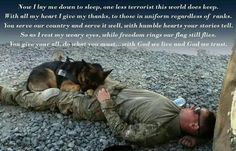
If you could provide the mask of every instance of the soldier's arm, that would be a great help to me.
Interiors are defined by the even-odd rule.
[[[158,125],[141,123],[133,124],[129,124],[122,120],[118,114],[115,110],[115,103],[108,97],[107,99],[107,96],[99,96],[99,94],[106,93],[108,92],[102,92],[107,90],[103,89],[98,92],[98,99],[100,102],[102,110],[112,131],[119,135],[124,139],[129,141],[144,145],[162,143],[162,141],[165,141],[165,138],[161,139],[153,139],[157,137],[160,126]],[[105,100],[103,101],[100,100]],[[156,142],[151,142],[154,141]]]
[[[112,78],[107,77],[105,80],[104,84],[99,86],[95,91],[94,94],[97,94],[99,90],[101,90],[103,88],[107,90],[112,94],[110,95],[117,95],[117,93],[118,93],[127,86],[123,84],[118,81],[114,80],[110,79]]]
[[[120,117],[113,109],[103,108],[103,112],[107,120],[109,126],[112,130],[115,133],[120,136],[124,139],[128,141],[144,145],[155,144],[162,143],[163,140],[155,140],[155,142],[152,142],[155,137],[157,137],[159,128],[159,125],[149,124],[142,123],[132,124],[128,124],[120,118]]]

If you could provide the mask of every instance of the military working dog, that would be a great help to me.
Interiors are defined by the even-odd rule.
[[[65,62],[59,61],[46,62],[34,68],[33,69],[30,74],[27,81],[27,89],[30,91],[42,91],[49,88],[59,88],[64,91],[80,91],[82,90],[84,92],[90,89],[91,89],[95,90],[99,85],[103,84],[106,77],[110,74],[112,70],[106,71],[104,71],[101,65],[97,63],[88,63],[83,60],[81,61],[73,61],[72,62],[70,58],[67,58]]]

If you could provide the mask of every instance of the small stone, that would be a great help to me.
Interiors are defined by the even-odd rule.
[[[12,116],[8,113],[4,113],[2,117],[5,118]]]
[[[69,135],[76,135],[77,134],[76,131],[71,131],[69,130],[65,132]]]
[[[61,146],[65,143],[61,140],[60,141],[56,143],[60,146]]]
[[[100,126],[101,124],[99,122],[95,122],[95,126]]]
[[[63,117],[63,115],[58,113],[56,115],[57,118],[62,119]]]
[[[69,148],[73,148],[75,146],[74,142],[70,142],[68,145]]]
[[[11,131],[14,133],[15,133],[19,131],[19,128],[17,127],[13,130]]]
[[[11,148],[7,148],[7,151],[15,151]]]
[[[32,128],[31,127],[31,132],[36,132],[39,128],[40,127],[36,126]]]

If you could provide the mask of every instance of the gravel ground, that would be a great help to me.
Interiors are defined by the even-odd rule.
[[[216,110],[218,106],[218,100],[229,55],[211,56],[204,53],[200,53],[196,56],[169,53],[156,51],[130,50],[126,48],[96,48],[92,47],[64,48],[58,48],[54,47],[46,48],[20,48],[10,47],[6,45],[0,45],[0,71],[0,84],[4,86],[16,88],[22,81],[25,81],[29,73],[33,67],[43,62],[52,60],[51,56],[55,50],[61,49],[70,57],[76,60],[84,59],[89,62],[97,62],[107,69],[113,69],[111,77],[125,83],[130,87],[143,88],[155,91],[164,95],[172,99],[182,96],[187,100],[187,107],[192,104],[196,104]],[[86,151],[103,150],[104,148],[114,144],[127,144],[112,134],[105,122],[74,121],[71,116],[65,116],[59,113],[53,113],[49,111],[43,112],[39,112],[29,111],[19,107],[9,106],[0,106],[0,150],[15,151],[35,150],[44,151],[69,150]],[[175,141],[152,148],[145,148],[135,146],[137,150],[148,150],[152,151],[169,150],[173,151],[190,150],[181,146]],[[192,150],[202,151],[211,150],[212,142],[209,142],[204,145],[198,147]]]

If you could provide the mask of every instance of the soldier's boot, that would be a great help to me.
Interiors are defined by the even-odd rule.
[[[15,98],[21,91],[22,90],[16,91],[9,89],[8,89],[4,87],[0,86],[0,102],[5,103],[3,104],[13,105],[17,105],[16,101],[15,103]]]
[[[236,138],[234,134],[233,136],[232,130],[230,116],[231,118],[231,108],[233,100],[232,92],[235,91],[236,85],[236,45],[235,45],[229,62],[228,65],[226,74],[224,80],[219,102],[219,107],[217,112],[215,129],[214,131],[213,146],[213,150],[216,151],[231,151],[234,143],[235,143],[233,138]]]

